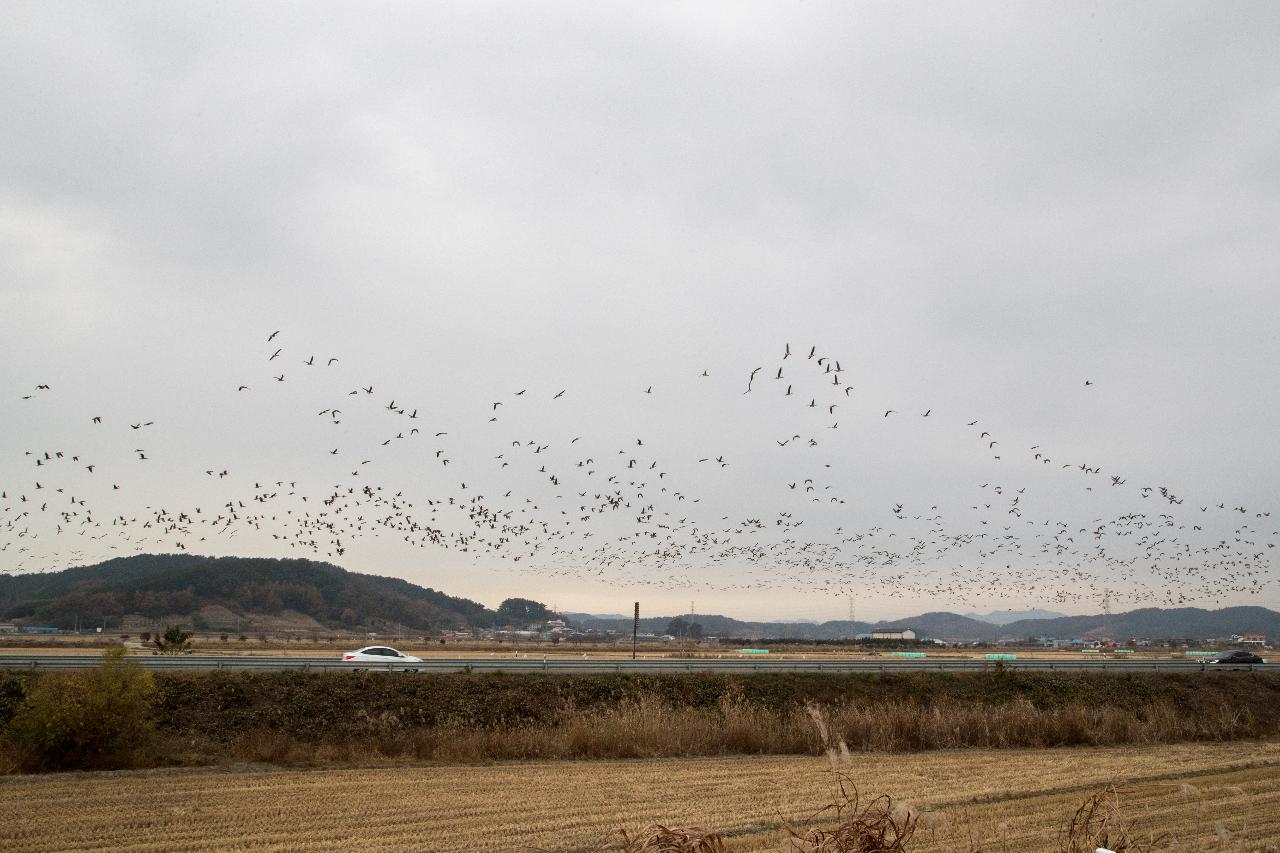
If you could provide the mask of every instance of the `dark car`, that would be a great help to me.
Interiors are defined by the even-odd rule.
[[[1237,650],[1222,654],[1208,659],[1205,663],[1212,664],[1260,664],[1265,663],[1264,659],[1250,652],[1242,650]]]

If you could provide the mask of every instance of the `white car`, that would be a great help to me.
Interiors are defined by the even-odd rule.
[[[343,662],[378,664],[390,664],[395,668],[410,669],[416,672],[417,668],[405,664],[417,664],[423,662],[420,658],[405,654],[393,648],[382,646],[370,646],[358,650],[344,653],[342,658]]]

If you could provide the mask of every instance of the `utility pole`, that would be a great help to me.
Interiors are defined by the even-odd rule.
[[[1111,607],[1111,602],[1110,591],[1104,587],[1103,593],[1102,604],[1104,619],[1103,629],[1107,639],[1114,640],[1110,635]]]
[[[636,660],[636,651],[640,613],[640,604],[637,600],[634,605],[633,638],[632,659]]]

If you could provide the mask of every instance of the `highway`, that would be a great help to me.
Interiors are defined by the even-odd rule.
[[[678,658],[640,659],[544,657],[487,657],[433,658],[414,664],[386,663],[349,663],[330,657],[192,655],[178,656],[139,655],[128,658],[153,671],[309,671],[313,672],[398,671],[410,668],[422,673],[469,672],[591,674],[620,673],[668,674],[692,672],[736,673],[796,672],[863,673],[936,671],[957,672],[995,671],[999,668],[1033,671],[1074,671],[1123,673],[1146,672],[1171,672],[1192,673],[1229,670],[1268,672],[1280,672],[1280,664],[1238,665],[1231,668],[1181,660],[1085,660],[1035,659],[1004,661],[973,659],[836,659],[754,658],[710,659]],[[0,668],[34,671],[76,670],[98,667],[103,659],[98,655],[0,654]]]

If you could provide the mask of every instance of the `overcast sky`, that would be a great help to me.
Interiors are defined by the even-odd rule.
[[[376,484],[427,514],[427,500],[504,499],[580,536],[578,484],[567,479],[587,453],[658,465],[597,534],[514,561],[476,548],[417,547],[391,528],[352,538],[334,562],[357,571],[391,574],[492,604],[517,593],[576,610],[623,612],[639,597],[648,612],[721,612],[744,617],[843,617],[854,594],[860,617],[1033,605],[1097,613],[1094,593],[1059,601],[1028,531],[1022,553],[952,556],[915,570],[937,579],[1044,570],[1012,596],[889,594],[872,571],[772,565],[770,557],[600,566],[589,547],[636,530],[635,509],[653,501],[655,522],[717,532],[733,548],[761,541],[735,524],[762,518],[773,541],[832,548],[845,533],[901,525],[925,539],[931,514],[945,514],[949,535],[976,534],[996,523],[1065,522],[1073,531],[1130,513],[1173,513],[1186,528],[1166,550],[1240,535],[1259,553],[1252,592],[1223,577],[1224,603],[1278,604],[1269,551],[1280,433],[1280,7],[1273,3],[190,4],[9,2],[0,35],[0,471],[0,569],[29,572],[131,552],[108,520],[219,507],[288,481],[308,512],[335,484]],[[192,553],[300,556],[265,526],[184,540]],[[91,502],[104,529],[34,511],[59,486]],[[809,349],[839,362],[852,391],[807,410],[829,388]],[[32,460],[57,449],[97,466],[38,467]],[[1137,559],[1115,583],[1163,586]],[[1140,487],[1168,487],[1185,505],[1142,496]],[[813,478],[820,505],[789,484]]]

